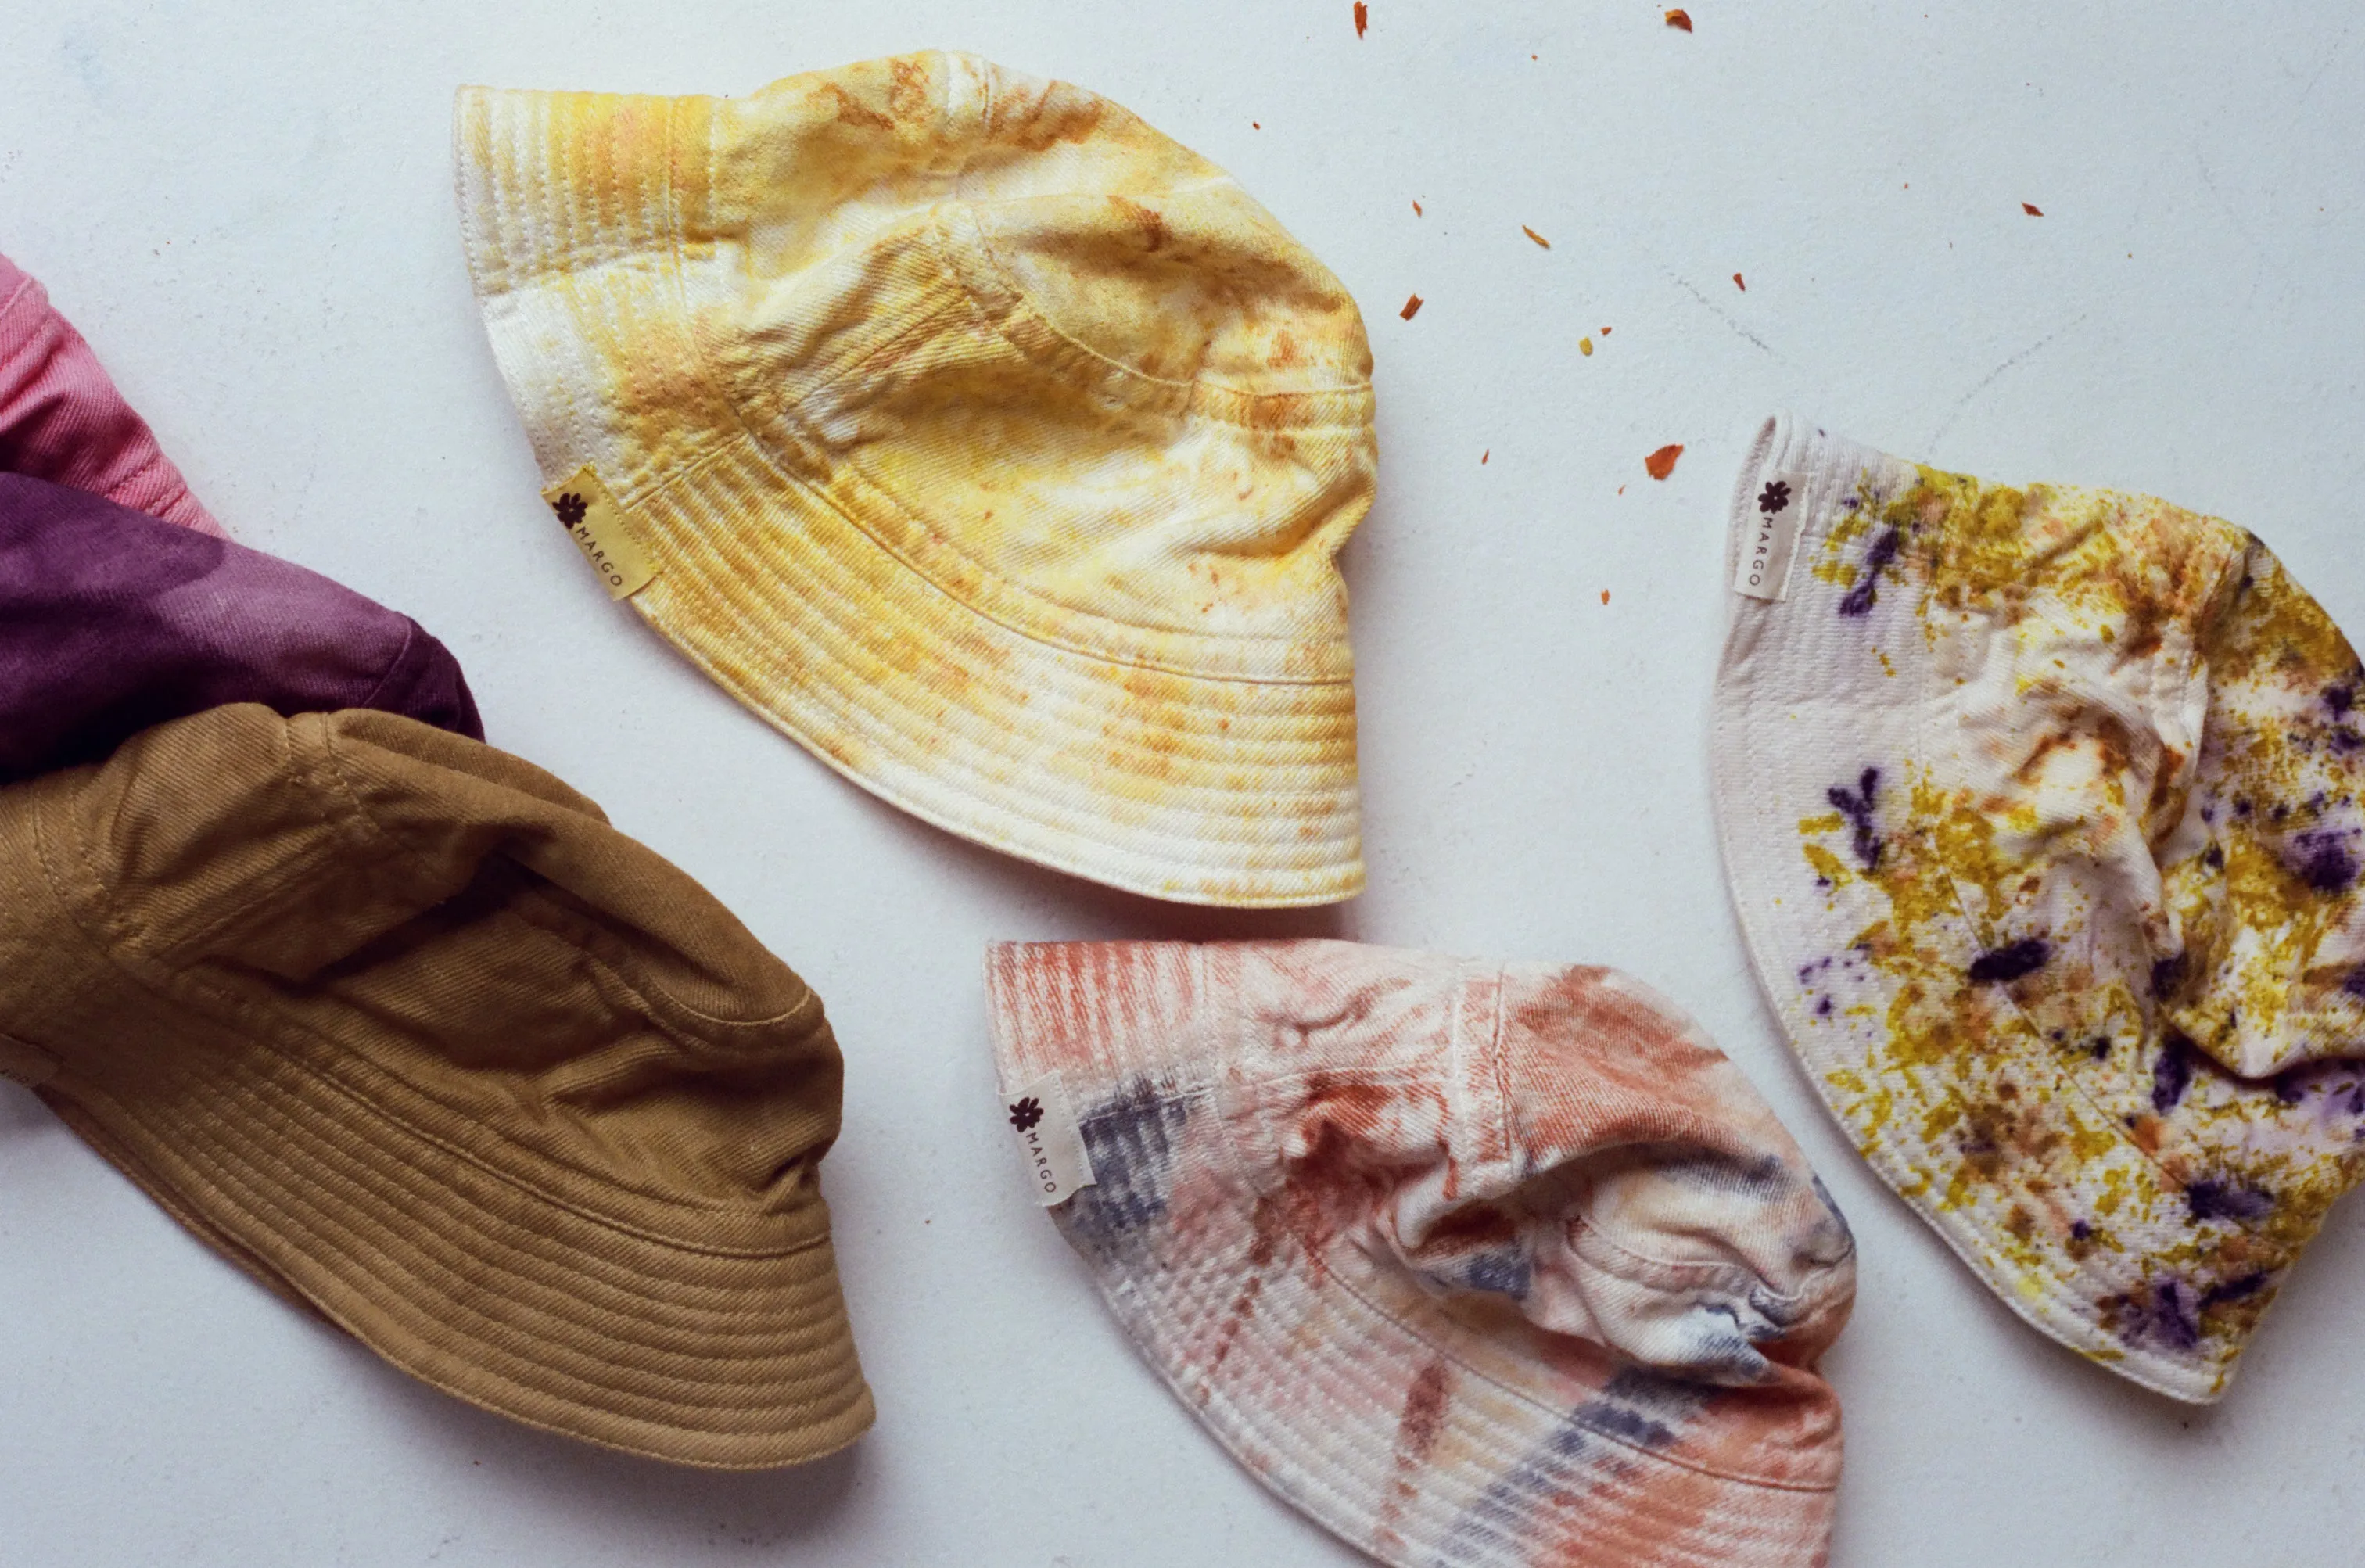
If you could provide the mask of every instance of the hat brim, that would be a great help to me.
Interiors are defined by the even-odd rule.
[[[39,953],[45,964],[109,975],[106,1037],[76,1041],[35,1091],[89,1144],[211,1246],[282,1294],[311,1305],[401,1370],[468,1403],[569,1437],[675,1463],[721,1469],[771,1469],[816,1459],[853,1442],[875,1418],[854,1350],[820,1195],[779,1220],[775,1235],[711,1248],[676,1245],[653,1226],[563,1202],[427,1131],[402,1108],[402,1092],[284,1018],[242,1017],[225,997],[217,1016],[199,977],[151,974],[91,941],[38,869],[41,852],[64,841],[35,822],[45,781],[18,788],[19,809],[0,824],[0,955]],[[40,1025],[59,1039],[76,1037],[71,1016]],[[683,1234],[712,1229],[709,1215],[684,1216]]]
[[[1833,817],[1835,796],[1858,788],[1866,768],[1880,769],[1883,790],[1909,790],[1906,770],[1952,754],[1942,680],[1906,588],[1867,596],[1869,603],[1837,610],[1851,586],[1818,577],[1812,565],[1849,498],[1868,482],[1893,495],[1916,480],[1911,466],[1782,416],[1764,425],[1741,472],[1731,510],[1727,580],[1757,523],[1753,499],[1776,478],[1790,484],[1802,525],[1790,559],[1788,598],[1774,601],[1729,593],[1732,616],[1719,671],[1711,731],[1714,809],[1728,881],[1756,972],[1794,1049],[1828,1109],[1882,1180],[1908,1202],[2001,1301],[2038,1331],[2139,1384],[2179,1400],[2205,1404],[2225,1392],[2235,1354],[2202,1344],[2189,1351],[2112,1332],[2102,1303],[2144,1287],[2142,1262],[2181,1243],[2182,1204],[2163,1224],[2124,1200],[2162,1183],[2147,1157],[2061,1065],[2058,1053],[2000,985],[1983,1003],[1983,1048],[1900,1061],[1889,1053],[1889,1019],[1877,1009],[1831,1006],[1833,969],[1863,970],[1859,944],[1879,913],[1850,901],[1861,868],[1811,860],[1801,846],[1805,824]],[[2004,1109],[2003,1084],[2042,1127],[2012,1133],[1974,1183],[1963,1179],[1966,1110]],[[2041,1220],[2068,1204],[2089,1214],[2118,1212],[2131,1248],[2081,1258]],[[1956,902],[1926,914],[1917,937],[1964,975],[1990,945]],[[2016,1144],[2051,1139],[2079,1151],[2074,1161],[2023,1159]]]
[[[454,120],[460,200],[470,274],[501,370],[549,481],[567,476],[590,449],[618,374],[674,386],[723,433],[659,484],[602,473],[657,573],[630,601],[648,622],[736,700],[857,785],[945,831],[1060,871],[1161,901],[1236,907],[1298,907],[1342,902],[1362,890],[1353,689],[1342,646],[1307,668],[1212,676],[1171,660],[1110,657],[1093,634],[1060,635],[1060,608],[991,583],[846,469],[824,484],[781,460],[723,399],[699,357],[689,303],[717,258],[676,245],[673,171],[704,122],[685,100],[470,89],[461,93]],[[1085,352],[1041,335],[1026,347],[1054,356]]]
[[[1059,1070],[1098,1179],[1051,1215],[1092,1271],[1105,1303],[1150,1367],[1235,1459],[1269,1489],[1351,1544],[1393,1565],[1451,1563],[1481,1568],[1589,1560],[1642,1568],[1806,1568],[1825,1562],[1836,1493],[1820,1482],[1789,1485],[1726,1473],[1693,1456],[1714,1450],[1719,1403],[1735,1394],[1623,1364],[1597,1347],[1531,1330],[1516,1309],[1480,1295],[1437,1298],[1351,1245],[1315,1257],[1282,1225],[1248,1177],[1216,1107],[1226,1015],[1182,951],[1127,948],[1062,973],[1060,1006],[1109,1022],[1088,1059],[1035,1036],[1011,960],[999,952],[988,964],[998,1066],[1006,1086]],[[1197,1016],[1151,1016],[1142,1000],[1194,997]]]

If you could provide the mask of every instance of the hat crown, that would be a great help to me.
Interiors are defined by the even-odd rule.
[[[962,56],[928,53],[806,74],[711,108],[705,185],[685,180],[683,276],[698,341],[739,418],[781,465],[907,517],[947,559],[919,564],[958,597],[970,570],[1064,611],[1060,636],[1106,647],[1093,625],[1225,639],[1344,642],[1344,593],[1330,559],[1371,504],[1375,465],[1368,342],[1346,289],[1227,174],[1099,95]]]
[[[492,748],[395,715],[362,711],[287,720],[251,703],[217,709],[143,733],[105,765],[51,776],[19,797],[39,816],[46,861],[84,932],[158,996],[251,1036],[481,1151],[530,1183],[559,1182],[595,1204],[622,1190],[651,1200],[772,1208],[835,1135],[839,1061],[819,1003],[797,977],[686,875],[609,826],[596,806],[540,769]],[[78,998],[62,1051],[121,1055],[129,1033],[103,1025],[115,1003],[97,993]],[[202,1054],[203,1030],[181,1041],[141,1038],[139,1053]]]

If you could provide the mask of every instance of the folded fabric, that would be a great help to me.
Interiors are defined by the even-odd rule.
[[[1734,613],[1716,692],[1716,797],[1727,868],[1761,978],[1813,1080],[1873,1164],[2008,1305],[2038,1328],[2135,1382],[2183,1400],[2215,1399],[2290,1266],[2365,1160],[2365,801],[2364,673],[2343,634],[2255,538],[2238,527],[2139,496],[2043,484],[2020,489],[1907,464],[1786,420],[1768,422],[1745,465],[1732,510]]]
[[[544,497],[609,587],[737,699],[857,783],[944,829],[1065,871],[1158,898],[1226,905],[1317,904],[1362,889],[1353,695],[1344,588],[1332,558],[1372,503],[1376,463],[1369,351],[1357,307],[1339,282],[1226,174],[1092,92],[957,55],[927,52],[789,78],[740,100],[463,89],[455,109],[458,192],[468,264],[491,342],[548,485]]]
[[[282,713],[379,708],[481,740],[480,718],[458,665],[446,648],[410,620],[303,567],[58,485],[0,474],[0,781],[106,756],[124,738],[161,722],[226,703],[257,701]]]
[[[220,707],[144,732],[107,760],[0,789],[0,1070],[29,1084],[76,1132],[199,1237],[273,1288],[323,1313],[403,1371],[474,1404],[573,1437],[685,1464],[750,1469],[799,1462],[850,1443],[873,1418],[838,1288],[817,1169],[839,1123],[840,1057],[818,1000],[709,894],[551,776],[490,747],[395,715],[362,711],[286,719],[250,704]]]
[[[0,255],[0,471],[55,481],[206,534],[221,535],[224,531],[192,495],[180,473],[163,454],[148,426],[120,396],[85,340],[50,304],[41,286]]]
[[[1317,1520],[1387,1563],[1488,1568],[1582,1562],[1610,1568],[1802,1568],[1825,1562],[1842,1459],[1839,1406],[1814,1364],[1844,1324],[1854,1295],[1854,1250],[1846,1227],[1771,1111],[1697,1026],[1645,986],[1608,969],[1487,965],[1335,941],[1235,944],[1099,943],[995,946],[987,965],[1001,1084],[1024,1149],[1052,1151],[1043,1185],[1069,1180],[1057,1151],[1080,1141],[1082,1185],[1050,1211],[1125,1329],[1172,1391],[1253,1475]]]

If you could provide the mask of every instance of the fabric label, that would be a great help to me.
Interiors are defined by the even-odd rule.
[[[1057,1206],[1082,1188],[1097,1182],[1074,1113],[1055,1070],[1009,1095],[1004,1103],[1005,1118],[1014,1136],[1037,1203],[1046,1208]]]
[[[1808,485],[1808,476],[1786,473],[1768,476],[1753,499],[1752,521],[1743,538],[1732,588],[1736,593],[1765,600],[1785,600],[1794,546],[1799,533]]]
[[[591,465],[586,464],[566,481],[543,490],[544,498],[614,599],[624,599],[646,586],[656,574],[655,566],[631,534],[622,512]]]

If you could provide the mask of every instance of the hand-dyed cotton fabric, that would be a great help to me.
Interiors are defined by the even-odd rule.
[[[256,701],[283,713],[379,708],[481,740],[480,718],[458,665],[446,648],[412,621],[301,566],[59,485],[0,474],[0,781],[104,757],[126,738],[154,724],[222,704]]]
[[[0,471],[57,482],[179,525],[219,537],[224,531],[192,495],[180,473],[163,454],[148,426],[120,396],[83,336],[50,306],[40,285],[0,255]]]
[[[800,1462],[850,1443],[872,1420],[839,1292],[817,1168],[839,1125],[840,1056],[818,999],[706,891],[550,775],[490,747],[396,715],[361,711],[285,719],[249,703],[218,708],[142,733],[106,761],[0,789],[0,1071],[27,1082],[81,1136],[194,1232],[275,1290],[317,1308],[403,1371],[481,1406],[576,1438],[688,1465],[752,1469]]]
[[[1795,528],[1785,599],[1736,598],[1715,706],[1716,795],[1728,871],[1762,979],[1816,1084],[1872,1162],[2009,1305],[2043,1331],[2149,1388],[2194,1402],[2222,1394],[2242,1348],[2329,1204],[2358,1179],[2364,1130],[2365,917],[2357,884],[2365,849],[2359,662],[2341,632],[2243,529],[2144,497],[2046,484],[2017,488],[1912,465],[1785,420],[1763,431],[1733,498],[1733,559]]]
[[[604,487],[654,580],[610,586],[737,699],[855,781],[942,828],[1062,870],[1155,897],[1224,905],[1312,905],[1351,897],[1362,884],[1346,595],[1332,557],[1372,504],[1376,460],[1368,344],[1345,288],[1227,175],[1101,96],[956,54],[925,53],[792,77],[742,99],[462,90],[456,110],[457,185],[468,263],[489,336],[564,525],[576,529]]]
[[[1839,1406],[1814,1364],[1844,1323],[1854,1294],[1854,1251],[1845,1226],[1768,1107],[1694,1024],[1642,984],[1608,969],[1490,965],[1333,941],[1209,945],[1140,943],[997,946],[987,960],[995,1048],[1006,1093],[1057,1071],[1098,1180],[1051,1212],[1127,1333],[1179,1398],[1255,1477],[1351,1542],[1401,1567],[1591,1564],[1606,1568],[1802,1568],[1825,1562],[1842,1455]]]

